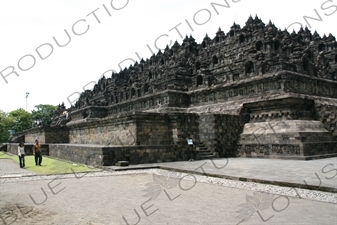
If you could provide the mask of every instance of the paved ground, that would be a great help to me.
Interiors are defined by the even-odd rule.
[[[76,174],[57,176],[28,176],[8,178],[9,173],[17,174],[21,170],[14,161],[0,159],[0,171],[7,176],[0,178],[0,224],[85,224],[89,225],[110,224],[246,224],[337,224],[337,195],[333,193],[283,187],[189,174],[157,169],[122,171],[107,171],[83,174]],[[200,166],[209,174],[270,180],[274,179],[300,183],[305,179],[309,185],[319,181],[316,175],[321,178],[322,186],[336,189],[337,171],[336,158],[312,161],[268,160],[258,159],[234,159],[224,160],[205,161],[166,163],[156,165],[183,171],[199,171],[203,173]],[[290,194],[290,189],[297,190],[298,196],[293,190]]]
[[[16,176],[20,177],[24,175],[34,174],[34,173],[26,169],[24,169],[20,168],[19,164],[15,163],[13,160],[9,159],[0,159],[0,176],[3,177],[12,177]]]
[[[270,159],[246,158],[231,158],[227,159],[221,159],[207,160],[188,162],[178,162],[151,164],[147,164],[125,167],[119,167],[113,166],[108,168],[116,170],[121,170],[139,168],[151,168],[173,169],[177,171],[204,174],[211,176],[222,177],[237,180],[245,180],[258,182],[262,183],[277,184],[288,186],[332,191],[337,193],[337,158],[331,158],[307,161],[292,160]]]

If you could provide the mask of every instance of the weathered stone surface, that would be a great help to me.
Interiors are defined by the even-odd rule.
[[[103,166],[103,155],[102,150],[104,146],[105,145],[98,145],[90,144],[92,145],[86,144],[88,145],[74,144],[50,144],[49,147],[49,155],[53,157],[56,157],[62,159],[68,160],[74,162],[85,164],[91,166]]]
[[[122,150],[117,147],[107,155],[109,163],[118,160],[125,160],[131,163],[140,163],[175,160],[188,160],[192,153],[186,142],[187,137],[193,139],[196,146],[203,145],[212,153],[221,157],[254,155],[273,156],[306,156],[314,154],[325,154],[336,153],[335,143],[337,135],[337,45],[336,38],[331,35],[320,37],[317,32],[312,33],[306,28],[290,34],[285,30],[279,30],[273,23],[264,24],[261,19],[249,17],[244,27],[234,23],[228,33],[218,30],[213,39],[206,36],[199,45],[192,36],[186,37],[181,45],[177,42],[147,59],[136,63],[118,73],[113,73],[108,77],[103,76],[92,89],[84,91],[74,106],[68,109],[60,105],[55,114],[52,126],[69,128],[68,142],[82,144],[116,144],[130,146]],[[263,127],[272,121],[282,122],[285,127],[277,126],[272,133]],[[255,132],[251,129],[266,130],[260,137],[264,140],[258,144],[254,142]],[[41,141],[47,133],[32,131],[27,133],[26,141],[41,134]],[[174,154],[169,147],[159,155],[152,146],[173,146]],[[149,147],[138,149],[133,149],[140,145]]]
[[[116,166],[129,166],[129,162],[127,161],[118,161],[116,164]]]
[[[18,153],[18,149],[19,143],[7,143],[7,151],[13,154],[17,155]],[[24,148],[26,155],[33,155],[32,148],[34,143],[25,143]],[[42,155],[49,155],[49,145],[47,144],[41,144],[41,147]]]
[[[104,165],[115,165],[119,161],[127,161],[131,164],[135,164],[154,163],[164,162],[181,161],[187,159],[187,153],[183,151],[178,149],[174,146],[160,145],[162,146],[112,146],[103,148],[104,161]]]
[[[245,104],[245,106],[250,115],[250,122],[245,124],[243,132],[240,139],[240,147],[237,155],[254,156],[264,156],[268,157],[273,156],[301,156],[320,155],[337,153],[337,138],[333,136],[330,132],[325,129],[322,122],[313,120],[314,117],[317,117],[313,100],[294,98],[283,98],[278,100],[262,101],[253,103]]]
[[[12,138],[13,142],[21,142],[34,143],[36,139],[37,141],[38,139],[40,143],[68,143],[69,141],[69,130],[65,127],[37,127],[21,132],[15,133],[13,137]]]

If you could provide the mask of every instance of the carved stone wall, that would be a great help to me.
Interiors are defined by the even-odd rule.
[[[196,142],[203,142],[211,152],[218,152],[220,156],[246,155],[273,156],[283,155],[294,156],[304,156],[309,154],[337,152],[333,144],[337,135],[336,123],[337,117],[337,45],[336,38],[330,34],[321,37],[317,32],[313,33],[307,28],[290,33],[286,30],[280,30],[271,22],[264,24],[258,16],[249,18],[243,27],[234,23],[226,33],[219,28],[214,37],[206,37],[198,44],[192,36],[184,38],[181,45],[177,42],[145,60],[143,59],[118,73],[113,73],[108,77],[103,76],[91,90],[85,90],[71,110],[68,124],[70,143],[136,146],[174,146],[174,150],[169,147],[165,150],[152,149],[148,153],[132,149],[133,153],[124,149],[109,152],[117,159],[129,159],[135,162],[154,162],[160,159],[159,152],[168,156],[165,160],[189,159],[189,148],[185,139],[191,138]],[[32,130],[27,140],[52,138],[46,134]],[[278,125],[272,129],[264,128],[265,124],[274,121],[284,121],[285,127]],[[253,129],[268,130],[259,136],[264,142],[256,142]],[[259,103],[255,111],[245,109],[244,105],[252,105]],[[131,155],[139,157],[139,160],[131,159]],[[292,99],[289,104],[281,99]],[[245,114],[249,114],[249,123],[244,125],[248,121]],[[322,146],[333,148],[325,151]],[[58,111],[63,111],[61,106]],[[56,118],[53,124],[57,124]]]
[[[336,38],[330,34],[322,37],[316,32],[312,33],[308,28],[301,29],[296,33],[278,29],[273,23],[264,24],[261,19],[249,17],[244,27],[234,23],[227,34],[219,28],[213,38],[206,36],[199,45],[192,36],[185,38],[181,44],[175,42],[170,49],[167,45],[164,51],[160,51],[149,58],[136,63],[118,73],[114,73],[109,77],[102,77],[94,87],[92,91],[88,90],[82,93],[72,110],[75,111],[89,106],[106,107],[108,115],[125,112],[152,110],[168,107],[184,108],[197,105],[203,105],[230,100],[239,96],[281,94],[285,92],[290,93],[297,93],[336,98],[337,94],[337,45]],[[276,78],[272,76],[281,76],[281,78]]]
[[[224,157],[235,156],[240,136],[243,130],[244,125],[249,121],[249,117],[246,115],[234,115],[212,114],[201,114],[199,121],[199,129],[200,141],[205,144],[210,151],[214,152],[218,152],[220,157]]]
[[[36,139],[41,143],[68,143],[69,141],[69,130],[65,127],[36,127],[31,129],[27,130],[14,134],[12,140],[16,140],[17,142],[22,141],[26,143],[34,143]]]
[[[129,161],[130,164],[156,163],[164,162],[181,161],[186,157],[180,150],[171,145],[171,146],[162,145],[160,146],[136,146],[114,147],[107,147],[103,148],[104,164],[108,166],[111,165],[115,165],[119,161]]]
[[[30,143],[34,143],[36,139],[40,141],[40,143],[46,143],[46,133],[44,129],[40,128],[32,128],[35,129],[30,131],[32,132],[29,132],[29,133],[25,135],[25,142]]]
[[[149,145],[172,144],[172,134],[168,116],[164,114],[152,113],[136,113],[132,114],[110,118],[98,119],[92,119],[78,120],[72,123],[67,124],[70,130],[70,143],[79,144],[95,144],[108,145],[109,143],[113,145]]]
[[[187,152],[191,150],[188,145],[187,143],[187,139],[190,138],[196,143],[200,140],[199,133],[199,115],[190,113],[170,113],[169,116],[171,133],[172,133],[173,142],[176,147],[178,151],[180,151],[182,155],[181,157],[185,160],[191,159]]]
[[[215,115],[213,114],[201,114],[199,118],[199,136],[200,142],[202,142],[207,148],[209,150],[212,152],[216,152],[215,143],[215,142],[217,138],[216,130],[216,126]]]
[[[332,99],[328,99],[326,100],[316,100],[315,103],[315,107],[318,119],[320,121],[324,124],[325,129],[329,131],[333,136],[337,136],[337,100]]]
[[[136,121],[132,120],[133,119],[128,120],[125,118],[120,118],[119,122],[116,119],[88,120],[82,122],[78,124],[66,124],[69,128],[69,143],[74,144],[91,144],[110,145],[108,144],[117,145],[135,145],[137,140],[136,137]]]
[[[19,154],[18,153],[18,147],[19,143],[7,143],[7,152],[9,152],[15,155]],[[24,148],[26,155],[33,155],[32,150],[33,144],[31,143],[25,143]],[[41,147],[42,155],[49,155],[49,144],[41,144]]]
[[[172,135],[172,131],[170,128],[170,122],[168,116],[164,114],[157,114],[151,113],[153,114],[147,114],[137,115],[136,120],[137,131],[136,135],[137,139],[137,145],[173,145]]]
[[[64,144],[50,144],[49,147],[49,154],[50,156],[78,163],[85,164],[91,166],[96,166],[103,165],[103,155],[102,151],[103,145],[96,145]]]
[[[224,157],[231,157],[235,156],[235,151],[236,153],[238,142],[239,144],[240,135],[243,131],[244,125],[249,121],[249,117],[246,115],[234,116],[236,115],[215,115],[215,122],[216,126],[215,127],[216,139],[214,143],[216,150],[219,154],[219,156]]]
[[[294,98],[281,99],[257,102],[253,103],[245,104],[245,108],[247,108],[250,115],[250,119],[249,123],[245,124],[243,132],[241,135],[239,148],[237,154],[241,156],[280,157],[296,157],[301,158],[316,155],[326,155],[333,154],[337,155],[337,138],[330,132],[326,129],[321,121],[314,120],[317,115],[314,100]],[[323,109],[317,109],[320,111]]]

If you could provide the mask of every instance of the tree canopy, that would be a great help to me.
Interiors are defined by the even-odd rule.
[[[10,121],[11,121],[11,127],[10,127],[15,133],[18,132],[28,129],[32,127],[31,113],[28,112],[21,108],[10,112],[8,116]]]
[[[54,112],[57,108],[57,106],[50,105],[46,104],[38,104],[40,105],[36,105],[35,108],[37,110],[32,110],[32,119],[36,121],[39,120],[40,120],[43,126],[45,126],[50,125],[51,121],[51,119],[53,116]]]
[[[10,131],[9,133],[10,128],[13,123],[9,118],[7,113],[1,110],[0,111],[0,142],[7,142],[10,136]]]
[[[4,112],[5,111],[0,110],[0,142],[5,142],[9,141],[11,134],[15,133],[32,128],[36,121],[41,121],[41,126],[49,126],[51,122],[51,119],[54,113],[57,108],[57,106],[50,105],[46,104],[39,104],[41,105],[36,105],[32,113],[28,112],[21,108],[12,111],[8,113]]]

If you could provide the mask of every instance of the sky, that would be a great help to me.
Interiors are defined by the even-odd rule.
[[[0,110],[7,112],[21,108],[31,112],[36,105],[43,104],[57,105],[64,102],[65,106],[69,107],[76,102],[80,92],[86,89],[91,89],[105,72],[106,77],[111,75],[111,70],[119,72],[121,67],[129,67],[133,60],[140,62],[138,56],[145,59],[177,40],[181,45],[183,38],[187,35],[192,35],[197,43],[201,43],[206,34],[213,39],[220,26],[223,31],[227,33],[234,22],[243,27],[250,15],[259,17],[266,24],[271,20],[278,28],[286,29],[290,32],[299,30],[301,25],[306,26],[314,33],[315,29],[321,36],[331,34],[337,37],[337,0],[185,0],[6,0],[0,0]]]

